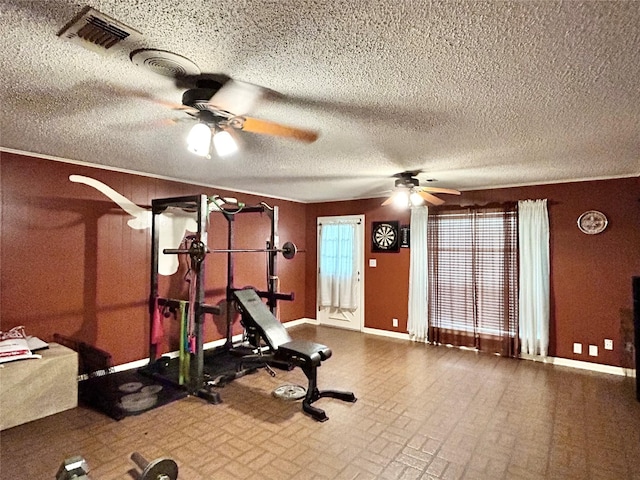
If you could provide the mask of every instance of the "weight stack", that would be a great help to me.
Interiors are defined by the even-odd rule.
[[[636,398],[640,403],[640,377],[639,373],[640,367],[640,277],[632,277],[633,293],[633,317],[634,321],[635,357],[636,379]]]

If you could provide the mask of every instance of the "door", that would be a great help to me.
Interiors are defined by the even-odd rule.
[[[317,319],[320,324],[330,326],[361,331],[364,325],[364,226],[365,220],[363,215],[348,215],[350,216],[318,217],[317,222],[317,238],[318,252],[317,263],[318,267],[317,276]]]

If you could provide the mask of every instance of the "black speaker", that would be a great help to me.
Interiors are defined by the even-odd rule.
[[[638,373],[640,369],[640,277],[632,277],[633,293],[633,316],[634,322],[635,356],[636,378],[636,397],[639,402],[640,400],[640,377]]]

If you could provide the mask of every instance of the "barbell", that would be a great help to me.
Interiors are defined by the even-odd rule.
[[[188,249],[164,249],[163,254],[188,254],[195,260],[199,262],[203,260],[206,253],[241,253],[264,252],[272,252],[281,253],[285,259],[293,259],[298,252],[296,245],[292,242],[288,241],[281,248],[265,249],[208,249],[203,242],[197,240],[192,242]]]

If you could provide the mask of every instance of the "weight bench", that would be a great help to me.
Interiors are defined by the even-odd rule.
[[[253,289],[244,289],[233,292],[242,316],[242,323],[248,332],[250,340],[253,346],[260,349],[261,345],[260,339],[264,340],[270,351],[263,354],[259,349],[258,354],[245,356],[241,358],[241,363],[256,363],[266,365],[270,363],[277,365],[282,364],[301,368],[308,379],[308,388],[302,405],[303,411],[319,422],[329,420],[324,411],[311,405],[320,398],[328,397],[350,402],[355,402],[356,398],[352,392],[347,392],[331,390],[319,390],[317,386],[317,369],[323,361],[329,358],[332,352],[328,346],[304,340],[292,340],[285,328],[267,307]]]

